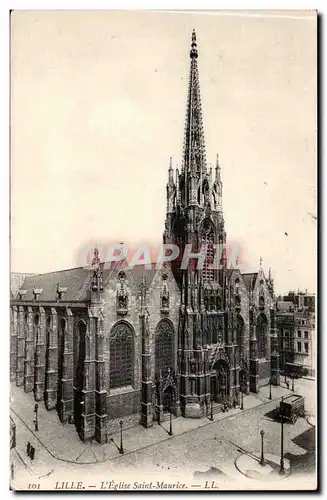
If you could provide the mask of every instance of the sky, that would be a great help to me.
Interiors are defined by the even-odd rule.
[[[161,244],[165,218],[167,171],[171,155],[174,167],[180,165],[182,149],[189,68],[189,51],[192,28],[196,29],[199,55],[198,59],[207,161],[213,165],[219,152],[223,184],[223,206],[227,239],[242,248],[241,270],[258,271],[260,256],[266,273],[271,266],[277,294],[300,288],[316,291],[316,246],[317,218],[316,183],[317,166],[316,133],[316,16],[311,11],[187,13],[112,11],[13,11],[11,18],[11,271],[40,273],[84,265],[85,249],[91,246],[123,241],[134,246],[146,242],[154,246]]]

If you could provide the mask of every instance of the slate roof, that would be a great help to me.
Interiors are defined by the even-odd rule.
[[[291,302],[290,301],[286,302],[282,301],[278,301],[277,304],[277,311],[284,312],[294,312],[294,304]]]
[[[42,289],[42,293],[39,296],[39,301],[57,301],[57,286],[68,288],[61,299],[65,302],[77,301],[84,302],[90,300],[91,273],[89,268],[85,267],[80,267],[71,269],[30,276],[26,277],[20,289],[28,291],[24,296],[23,301],[34,301],[33,289]],[[127,276],[131,275],[138,289],[141,285],[143,273],[145,277],[146,286],[149,287],[156,272],[154,264],[151,269],[147,269],[142,265],[131,268],[126,267],[126,262],[116,262],[112,263],[104,263],[103,280],[104,285],[108,282],[115,271],[121,269],[125,271]]]
[[[251,289],[253,290],[255,285],[258,273],[242,273],[243,280],[245,285],[248,290]]]
[[[226,275],[227,279],[231,279],[230,278],[234,271],[234,269],[226,269]]]

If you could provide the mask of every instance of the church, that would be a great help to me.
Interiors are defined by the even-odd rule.
[[[208,408],[214,406],[215,411],[240,402],[240,393],[258,392],[259,387],[268,383],[279,385],[279,357],[275,318],[273,281],[270,273],[266,279],[261,264],[257,273],[241,273],[237,265],[228,269],[226,254],[223,250],[219,266],[213,266],[214,247],[226,245],[222,197],[223,187],[218,156],[214,173],[206,164],[198,68],[198,50],[195,31],[192,32],[190,54],[190,65],[184,143],[180,171],[170,164],[168,170],[166,219],[162,243],[178,246],[181,254],[173,261],[163,266],[129,266],[126,261],[103,263],[95,247],[92,266],[27,276],[15,294],[11,297],[10,380],[44,404],[47,410],[56,412],[62,423],[75,426],[77,438],[107,443],[110,435],[118,430],[120,420],[125,428],[141,425],[147,428],[168,417],[201,418],[208,414]],[[181,257],[185,248],[191,245],[194,252],[204,245],[207,251],[202,269],[192,266],[182,269]]]

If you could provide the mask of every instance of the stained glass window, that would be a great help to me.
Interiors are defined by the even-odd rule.
[[[134,340],[132,327],[126,323],[119,323],[113,327],[110,342],[110,385],[111,389],[133,385],[134,355]]]
[[[83,388],[83,375],[84,371],[85,351],[85,342],[86,326],[84,322],[80,321],[78,324],[78,328],[77,345],[74,351],[75,359],[75,385],[77,389],[82,390]]]
[[[161,368],[163,378],[167,375],[169,367],[173,371],[174,367],[174,331],[172,326],[170,322],[166,320],[162,320],[158,325],[156,330],[155,339],[155,375],[158,376]]]

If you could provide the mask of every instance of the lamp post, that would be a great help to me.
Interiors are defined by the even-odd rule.
[[[35,431],[38,431],[39,430],[38,425],[38,404],[35,404],[34,408],[35,416],[34,425],[35,423]]]
[[[122,434],[123,422],[121,419],[119,423],[120,425],[120,445],[119,452],[120,454],[124,454],[123,443],[123,436]]]
[[[213,421],[213,394],[211,394],[211,411],[210,420]]]
[[[260,463],[262,466],[265,465],[264,456],[263,443],[263,439],[265,434],[264,430],[262,430],[260,431],[261,439],[261,456]]]
[[[172,426],[172,411],[170,407],[170,422],[169,431],[168,433],[171,437],[173,435]]]
[[[291,374],[292,384],[292,389],[290,389],[294,392],[295,391],[294,384],[295,374],[293,373]]]
[[[280,465],[280,469],[279,473],[280,475],[284,475],[285,474],[284,461],[284,431],[283,427],[284,419],[282,412],[280,410],[281,428],[281,450]],[[283,397],[282,400],[283,402]]]

